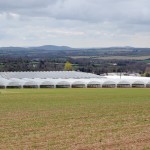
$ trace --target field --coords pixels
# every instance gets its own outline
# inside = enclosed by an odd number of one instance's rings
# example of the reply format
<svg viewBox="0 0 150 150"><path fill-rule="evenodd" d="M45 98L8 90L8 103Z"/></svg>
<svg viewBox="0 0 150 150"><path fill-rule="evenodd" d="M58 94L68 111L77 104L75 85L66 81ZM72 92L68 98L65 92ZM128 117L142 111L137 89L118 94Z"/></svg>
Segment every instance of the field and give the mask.
<svg viewBox="0 0 150 150"><path fill-rule="evenodd" d="M11 90L0 90L0 149L5 150L42 150L40 149L49 150L98 150L105 149L111 150L115 149L120 150L150 150L150 89L17 89L13 89Z"/></svg>
<svg viewBox="0 0 150 150"><path fill-rule="evenodd" d="M136 56L105 56L101 57L97 56L70 56L71 58L76 59L82 59L87 58L87 59L91 58L94 59L109 60L142 60L140 61L150 59L150 56L138 56L134 55Z"/></svg>

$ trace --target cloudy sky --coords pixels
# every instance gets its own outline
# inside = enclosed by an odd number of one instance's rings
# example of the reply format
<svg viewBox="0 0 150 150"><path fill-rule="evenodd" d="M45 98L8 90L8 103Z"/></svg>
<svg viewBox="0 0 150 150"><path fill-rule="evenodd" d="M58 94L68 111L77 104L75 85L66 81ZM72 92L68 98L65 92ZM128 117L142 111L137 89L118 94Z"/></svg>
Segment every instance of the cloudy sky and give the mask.
<svg viewBox="0 0 150 150"><path fill-rule="evenodd" d="M65 45L73 47L99 47L122 46L150 47L150 0L0 0L0 46L28 46L49 45L47 44L56 45Z"/></svg>

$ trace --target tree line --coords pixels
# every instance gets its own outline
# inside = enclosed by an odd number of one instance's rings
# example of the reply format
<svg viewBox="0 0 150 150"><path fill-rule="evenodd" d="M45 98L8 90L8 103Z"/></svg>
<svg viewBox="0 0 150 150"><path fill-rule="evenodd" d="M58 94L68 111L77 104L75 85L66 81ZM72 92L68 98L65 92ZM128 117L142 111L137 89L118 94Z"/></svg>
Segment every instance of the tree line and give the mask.
<svg viewBox="0 0 150 150"><path fill-rule="evenodd" d="M25 57L17 58L4 57L0 58L0 71L55 71L72 70L86 72L98 74L100 74L112 72L134 72L138 73L143 74L146 76L149 76L150 72L150 67L149 63L142 61L122 60L102 60L89 58L83 59L84 58L75 59L67 57L62 57L58 58L56 57L47 59L31 58Z"/></svg>

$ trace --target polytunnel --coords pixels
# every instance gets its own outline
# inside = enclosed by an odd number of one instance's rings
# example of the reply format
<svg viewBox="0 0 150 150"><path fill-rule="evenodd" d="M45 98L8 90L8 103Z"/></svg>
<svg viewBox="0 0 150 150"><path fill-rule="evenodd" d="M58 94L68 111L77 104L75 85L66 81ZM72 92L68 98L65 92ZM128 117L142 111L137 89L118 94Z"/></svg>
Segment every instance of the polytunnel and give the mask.
<svg viewBox="0 0 150 150"><path fill-rule="evenodd" d="M6 87L6 83L2 81L0 81L0 89L4 89Z"/></svg>
<svg viewBox="0 0 150 150"><path fill-rule="evenodd" d="M121 76L123 77L117 76L111 76L103 77L98 75L90 74L92 73L87 73L72 71L39 71L35 72L31 71L33 72L0 72L0 88L18 88L22 87L27 88L39 88L37 87L44 88L72 88L85 88L83 87L92 88L101 88L99 87L108 88L116 88L114 87L123 88L131 88L129 87L138 88L143 88L145 87L150 88L150 79L145 77Z"/></svg>
<svg viewBox="0 0 150 150"><path fill-rule="evenodd" d="M86 83L85 83L82 81L76 81L71 84L72 88L85 88L86 87Z"/></svg>
<svg viewBox="0 0 150 150"><path fill-rule="evenodd" d="M56 83L56 88L70 88L71 87L69 82L65 81L60 81Z"/></svg>
<svg viewBox="0 0 150 150"><path fill-rule="evenodd" d="M146 87L145 83L142 81L134 81L132 84L132 88L142 88Z"/></svg>
<svg viewBox="0 0 150 150"><path fill-rule="evenodd" d="M22 86L21 82L17 81L11 81L7 84L6 88L22 88Z"/></svg>
<svg viewBox="0 0 150 150"><path fill-rule="evenodd" d="M31 81L27 81L23 84L23 88L38 88L39 86L37 82L35 81L29 80Z"/></svg>
<svg viewBox="0 0 150 150"><path fill-rule="evenodd" d="M123 80L125 81L121 81L117 83L117 88L130 88L131 86L130 82Z"/></svg>
<svg viewBox="0 0 150 150"><path fill-rule="evenodd" d="M98 81L91 81L87 84L87 88L100 88L101 87L101 83Z"/></svg>
<svg viewBox="0 0 150 150"><path fill-rule="evenodd" d="M53 82L49 81L44 81L40 83L40 88L54 88L55 86L55 84Z"/></svg>
<svg viewBox="0 0 150 150"><path fill-rule="evenodd" d="M146 88L150 88L150 81L146 84Z"/></svg>
<svg viewBox="0 0 150 150"><path fill-rule="evenodd" d="M0 78L0 88L2 89L6 88L6 86L9 82L10 81L4 78Z"/></svg>
<svg viewBox="0 0 150 150"><path fill-rule="evenodd" d="M115 88L116 87L116 83L113 81L105 81L104 83L103 81L102 88Z"/></svg>

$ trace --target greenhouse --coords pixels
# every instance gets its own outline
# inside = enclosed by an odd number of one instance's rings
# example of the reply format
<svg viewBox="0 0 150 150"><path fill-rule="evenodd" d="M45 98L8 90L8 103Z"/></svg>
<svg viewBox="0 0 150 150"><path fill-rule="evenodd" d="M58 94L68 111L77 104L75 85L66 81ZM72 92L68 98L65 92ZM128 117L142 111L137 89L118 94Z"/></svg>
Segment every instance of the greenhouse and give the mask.
<svg viewBox="0 0 150 150"><path fill-rule="evenodd" d="M115 88L116 87L116 83L113 81L108 81L110 80L106 81L102 84L102 88Z"/></svg>
<svg viewBox="0 0 150 150"><path fill-rule="evenodd" d="M130 88L131 86L130 82L126 81L121 81L117 83L117 88Z"/></svg>
<svg viewBox="0 0 150 150"><path fill-rule="evenodd" d="M82 81L76 81L71 84L72 86L72 88L85 88L86 87L86 83Z"/></svg>
<svg viewBox="0 0 150 150"><path fill-rule="evenodd" d="M87 84L87 88L101 88L101 82L99 81L91 81Z"/></svg>
<svg viewBox="0 0 150 150"><path fill-rule="evenodd" d="M146 85L147 88L150 88L150 83L149 81Z"/></svg>
<svg viewBox="0 0 150 150"><path fill-rule="evenodd" d="M146 77L126 76L121 76L123 77L117 76L101 76L89 73L78 72L74 71L46 71L42 72L0 72L0 87L1 89L10 88L150 88L150 78Z"/></svg>
<svg viewBox="0 0 150 150"><path fill-rule="evenodd" d="M145 87L145 83L142 81L136 81L132 83L132 88L144 88Z"/></svg>

